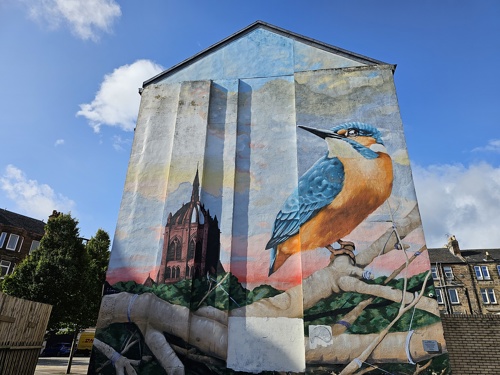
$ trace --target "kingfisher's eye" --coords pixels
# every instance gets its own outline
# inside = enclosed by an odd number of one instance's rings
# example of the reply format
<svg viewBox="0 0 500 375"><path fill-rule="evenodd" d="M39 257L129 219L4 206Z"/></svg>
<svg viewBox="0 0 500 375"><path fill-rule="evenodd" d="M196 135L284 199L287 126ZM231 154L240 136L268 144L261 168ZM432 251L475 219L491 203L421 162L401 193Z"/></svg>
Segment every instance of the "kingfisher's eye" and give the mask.
<svg viewBox="0 0 500 375"><path fill-rule="evenodd" d="M347 136L355 136L359 135L359 133L357 129L349 129L347 132Z"/></svg>

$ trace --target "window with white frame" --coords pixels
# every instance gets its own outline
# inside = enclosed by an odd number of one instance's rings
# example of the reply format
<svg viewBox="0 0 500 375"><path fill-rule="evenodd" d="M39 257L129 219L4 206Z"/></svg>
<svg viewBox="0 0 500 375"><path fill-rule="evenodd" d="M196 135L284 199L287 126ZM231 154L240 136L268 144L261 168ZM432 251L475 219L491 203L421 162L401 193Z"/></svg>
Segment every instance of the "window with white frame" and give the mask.
<svg viewBox="0 0 500 375"><path fill-rule="evenodd" d="M437 268L436 266L431 266L431 271L432 277L435 281L436 280L438 279L438 275Z"/></svg>
<svg viewBox="0 0 500 375"><path fill-rule="evenodd" d="M497 302L494 289L492 288L481 288L480 291L482 299L484 304L496 304Z"/></svg>
<svg viewBox="0 0 500 375"><path fill-rule="evenodd" d="M39 247L40 243L39 241L33 240L30 247L29 253L31 254L32 251L37 249Z"/></svg>
<svg viewBox="0 0 500 375"><path fill-rule="evenodd" d="M487 291L489 299L491 304L496 304L497 302L494 289L490 288L489 287Z"/></svg>
<svg viewBox="0 0 500 375"><path fill-rule="evenodd" d="M14 251L16 250L16 247L19 239L19 235L14 234L10 234L9 239L7 243L6 249Z"/></svg>
<svg viewBox="0 0 500 375"><path fill-rule="evenodd" d="M450 301L453 304L459 304L459 302L458 293L456 289L448 289L448 293Z"/></svg>
<svg viewBox="0 0 500 375"><path fill-rule="evenodd" d="M443 269L444 274L446 279L453 279L454 277L452 269L450 266L444 266Z"/></svg>
<svg viewBox="0 0 500 375"><path fill-rule="evenodd" d="M435 289L436 295L436 297L438 304L444 304L442 293L442 290L440 289Z"/></svg>
<svg viewBox="0 0 500 375"><path fill-rule="evenodd" d="M4 245L7 234L6 232L2 232L0 235L0 247L1 249ZM500 270L499 271L500 273Z"/></svg>
<svg viewBox="0 0 500 375"><path fill-rule="evenodd" d="M477 280L488 280L492 279L490 277L489 271L487 266L474 266L474 270L476 275Z"/></svg>
<svg viewBox="0 0 500 375"><path fill-rule="evenodd" d="M0 262L0 277L2 277L2 278L9 273L9 271L11 263L10 261L2 260Z"/></svg>

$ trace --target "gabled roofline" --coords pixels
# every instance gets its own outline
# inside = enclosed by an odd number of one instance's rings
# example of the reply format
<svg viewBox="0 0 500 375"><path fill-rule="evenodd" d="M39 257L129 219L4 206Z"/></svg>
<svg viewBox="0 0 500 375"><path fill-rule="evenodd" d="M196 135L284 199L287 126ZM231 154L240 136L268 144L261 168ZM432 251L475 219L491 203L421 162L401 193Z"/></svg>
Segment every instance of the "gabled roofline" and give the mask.
<svg viewBox="0 0 500 375"><path fill-rule="evenodd" d="M241 30L216 43L187 59L179 63L151 78L143 82L143 88L151 84L156 83L186 66L191 64L197 61L232 42L244 35L256 29L261 28L293 39L309 45L359 62L368 65L391 65L394 72L396 65L387 63L352 52L302 35L278 27L259 20Z"/></svg>
<svg viewBox="0 0 500 375"><path fill-rule="evenodd" d="M22 230L27 233L32 234L43 236L44 232L44 228L46 224L44 221L10 211L6 209L0 209L0 228L9 229L7 228L14 229Z"/></svg>

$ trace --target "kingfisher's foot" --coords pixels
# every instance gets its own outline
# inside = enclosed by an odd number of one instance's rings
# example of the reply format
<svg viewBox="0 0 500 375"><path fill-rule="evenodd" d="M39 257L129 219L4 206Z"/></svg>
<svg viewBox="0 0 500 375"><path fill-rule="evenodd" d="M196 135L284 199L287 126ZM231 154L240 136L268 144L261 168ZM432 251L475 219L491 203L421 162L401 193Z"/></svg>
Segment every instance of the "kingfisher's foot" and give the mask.
<svg viewBox="0 0 500 375"><path fill-rule="evenodd" d="M338 249L334 249L331 245L327 245L326 248L331 252L330 261L333 261L336 256L343 255L347 255L353 261L353 265L356 265L356 259L354 254L355 246L353 242L349 241L344 241L339 239L337 242L341 247Z"/></svg>

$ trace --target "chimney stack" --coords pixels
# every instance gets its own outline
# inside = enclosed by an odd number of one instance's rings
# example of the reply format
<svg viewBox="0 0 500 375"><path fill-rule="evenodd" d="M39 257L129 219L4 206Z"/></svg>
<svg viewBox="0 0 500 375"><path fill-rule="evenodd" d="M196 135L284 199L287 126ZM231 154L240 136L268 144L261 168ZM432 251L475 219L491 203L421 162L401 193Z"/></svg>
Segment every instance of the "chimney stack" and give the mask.
<svg viewBox="0 0 500 375"><path fill-rule="evenodd" d="M458 241L454 235L451 235L448 240L448 242L447 246L450 252L456 256L461 256L461 253Z"/></svg>
<svg viewBox="0 0 500 375"><path fill-rule="evenodd" d="M61 215L61 212L56 211L58 210L53 210L52 214L48 217L48 221L49 220L56 218L60 215Z"/></svg>

